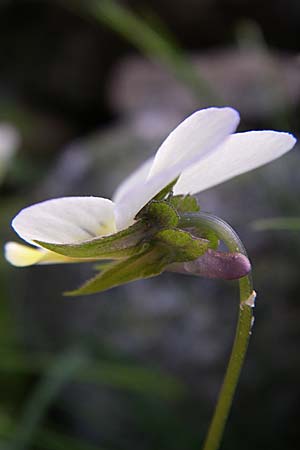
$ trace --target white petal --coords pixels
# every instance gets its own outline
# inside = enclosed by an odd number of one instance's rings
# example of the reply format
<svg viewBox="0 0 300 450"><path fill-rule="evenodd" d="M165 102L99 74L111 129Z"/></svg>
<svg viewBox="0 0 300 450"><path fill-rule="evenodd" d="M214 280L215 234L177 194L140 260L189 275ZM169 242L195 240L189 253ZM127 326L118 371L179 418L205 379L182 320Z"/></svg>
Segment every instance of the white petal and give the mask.
<svg viewBox="0 0 300 450"><path fill-rule="evenodd" d="M135 189L141 189L141 187L147 178L150 169L153 163L154 156L146 161L119 185L113 196L113 202L120 203L127 198L128 193Z"/></svg>
<svg viewBox="0 0 300 450"><path fill-rule="evenodd" d="M4 247L5 255L5 259L13 265L17 267L23 267L39 264L68 263L77 262L82 262L83 259L68 258L68 257L40 248L35 248L20 244L16 242L7 242Z"/></svg>
<svg viewBox="0 0 300 450"><path fill-rule="evenodd" d="M221 183L231 178L254 169L267 163L281 156L294 147L296 140L294 136L286 132L266 131L253 131L234 134L226 139L214 152L184 171L180 177L174 188L174 193L179 194L196 193Z"/></svg>
<svg viewBox="0 0 300 450"><path fill-rule="evenodd" d="M22 210L13 220L12 225L21 238L31 243L35 240L53 243L69 243L80 242L91 239L95 237L115 233L114 203L107 199L95 197L65 197L63 198L53 199L36 204Z"/></svg>
<svg viewBox="0 0 300 450"><path fill-rule="evenodd" d="M174 165L182 164L182 169L192 162L200 158L217 145L229 135L235 131L239 121L239 115L237 111L229 107L217 108L213 107L197 111L187 118L172 131L157 151L154 161L149 173L149 178Z"/></svg>
<svg viewBox="0 0 300 450"><path fill-rule="evenodd" d="M116 205L116 219L117 229L122 229L132 224L135 216L140 210L147 203L166 186L178 177L184 169L195 162L211 151L231 133L235 130L239 120L239 115L233 108L211 108L198 111L181 123L168 137L164 142L158 151L155 157L154 162L147 179L143 181L145 175L148 168L147 164L141 171L134 175L134 182L129 182L126 188L126 195L120 196Z"/></svg>

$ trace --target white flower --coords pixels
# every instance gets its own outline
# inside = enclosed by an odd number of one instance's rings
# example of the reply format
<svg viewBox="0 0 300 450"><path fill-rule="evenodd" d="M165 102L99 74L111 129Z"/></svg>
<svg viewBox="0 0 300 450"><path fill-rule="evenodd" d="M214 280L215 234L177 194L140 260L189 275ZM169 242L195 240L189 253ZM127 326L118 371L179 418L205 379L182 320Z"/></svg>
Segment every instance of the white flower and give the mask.
<svg viewBox="0 0 300 450"><path fill-rule="evenodd" d="M0 180L1 180L8 166L16 151L20 141L19 135L16 129L11 125L7 123L1 123L0 126Z"/></svg>
<svg viewBox="0 0 300 450"><path fill-rule="evenodd" d="M35 246L34 248L11 242L6 244L5 251L7 260L15 266L25 266L40 263L69 262L77 261L36 246L35 240L55 244L63 244L80 243L101 236L106 236L127 227L132 224L137 213L160 191L178 177L177 181L173 189L175 195L184 194L194 194L216 185L233 177L261 166L283 155L295 145L296 139L289 133L273 131L253 131L234 134L239 122L239 113L230 107L217 108L213 107L195 112L175 128L161 145L154 157L147 161L118 187L113 197L113 201L98 197L67 197L45 201L21 210L12 222L12 226L22 239Z"/></svg>

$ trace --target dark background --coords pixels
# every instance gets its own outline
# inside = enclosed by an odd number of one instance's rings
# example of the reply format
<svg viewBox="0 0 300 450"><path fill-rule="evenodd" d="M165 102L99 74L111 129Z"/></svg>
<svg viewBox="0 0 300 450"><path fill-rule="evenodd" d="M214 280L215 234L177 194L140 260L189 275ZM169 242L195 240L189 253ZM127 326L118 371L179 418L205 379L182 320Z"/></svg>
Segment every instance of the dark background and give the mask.
<svg viewBox="0 0 300 450"><path fill-rule="evenodd" d="M10 228L11 218L23 207L40 200L67 195L97 195L110 197L118 183L148 155L152 153L172 128L195 109L211 105L230 105L239 109L242 119L240 129L277 129L299 133L300 87L300 3L296 0L188 0L184 2L165 0L118 2L125 8L114 10L110 1L34 1L0 0L0 122L12 123L21 134L21 144L1 184L1 240L16 239ZM191 450L200 448L221 382L233 337L238 304L236 284L165 274L155 279L137 282L92 297L69 299L60 294L87 279L92 270L89 265L49 266L18 269L10 267L2 257L0 268L0 448L12 450L28 449L143 450ZM247 360L223 442L222 449L295 449L299 440L299 318L299 229L257 230L257 220L275 217L299 217L299 151L297 147L291 154L263 168L199 195L201 207L229 221L242 237L253 263L255 287L258 292L255 325ZM134 25L128 21L128 10L138 18Z"/></svg>

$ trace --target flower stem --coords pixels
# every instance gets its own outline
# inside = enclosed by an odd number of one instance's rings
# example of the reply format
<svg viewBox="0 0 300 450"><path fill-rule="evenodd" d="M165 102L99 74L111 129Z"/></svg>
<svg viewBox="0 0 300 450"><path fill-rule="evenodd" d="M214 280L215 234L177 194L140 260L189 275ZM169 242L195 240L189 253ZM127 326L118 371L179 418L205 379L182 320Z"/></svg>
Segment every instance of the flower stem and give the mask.
<svg viewBox="0 0 300 450"><path fill-rule="evenodd" d="M212 419L204 444L203 450L217 450L220 445L240 375L247 349L253 321L253 309L255 297L255 293L253 290L251 276L245 276L239 280L240 297L239 314L235 338L226 372ZM190 213L182 216L180 224L185 227L191 227L200 228L207 227L214 231L217 235L226 245L231 252L238 252L247 256L244 246L235 232L226 222L212 215L204 213Z"/></svg>

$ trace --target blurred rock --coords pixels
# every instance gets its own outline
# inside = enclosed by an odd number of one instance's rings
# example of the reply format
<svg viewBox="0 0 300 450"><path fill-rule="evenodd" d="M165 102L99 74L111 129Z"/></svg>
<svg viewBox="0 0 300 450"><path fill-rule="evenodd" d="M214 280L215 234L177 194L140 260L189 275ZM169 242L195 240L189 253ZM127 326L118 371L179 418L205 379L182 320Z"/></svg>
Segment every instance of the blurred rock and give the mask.
<svg viewBox="0 0 300 450"><path fill-rule="evenodd" d="M244 121L251 121L255 123L262 123L283 115L299 106L300 100L300 58L282 53L269 53L266 49L247 50L225 49L208 52L191 57L191 62L198 70L201 86L201 78L207 80L222 104L233 106L241 112ZM135 57L126 57L116 68L111 81L110 94L111 104L113 109L123 115L134 117L137 125L143 122L143 114L161 117L163 111L167 117L188 115L191 111L207 106L201 98L196 98L191 90L175 79L170 72L146 59Z"/></svg>

